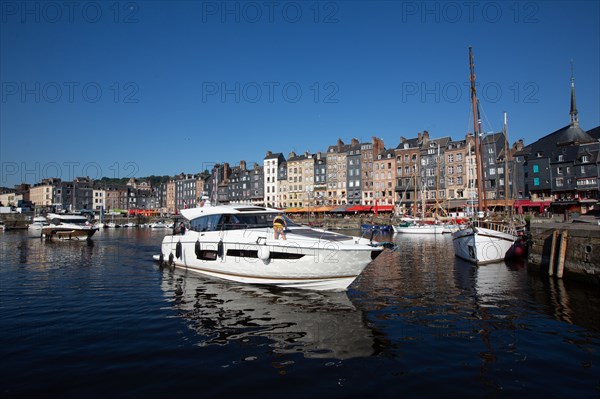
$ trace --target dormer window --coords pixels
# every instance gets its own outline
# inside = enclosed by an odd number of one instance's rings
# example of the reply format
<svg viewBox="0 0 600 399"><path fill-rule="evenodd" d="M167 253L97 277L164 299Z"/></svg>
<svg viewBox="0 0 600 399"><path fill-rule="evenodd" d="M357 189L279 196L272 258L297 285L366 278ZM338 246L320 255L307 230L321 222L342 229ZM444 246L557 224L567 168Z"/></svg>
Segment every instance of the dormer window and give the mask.
<svg viewBox="0 0 600 399"><path fill-rule="evenodd" d="M543 154L541 152L537 152L536 155L536 157L541 158Z"/></svg>
<svg viewBox="0 0 600 399"><path fill-rule="evenodd" d="M562 155L558 155L558 161L560 162L564 161L564 155L560 154Z"/></svg>
<svg viewBox="0 0 600 399"><path fill-rule="evenodd" d="M582 164L583 163L585 163L589 162L589 156L587 155L583 155L581 159Z"/></svg>

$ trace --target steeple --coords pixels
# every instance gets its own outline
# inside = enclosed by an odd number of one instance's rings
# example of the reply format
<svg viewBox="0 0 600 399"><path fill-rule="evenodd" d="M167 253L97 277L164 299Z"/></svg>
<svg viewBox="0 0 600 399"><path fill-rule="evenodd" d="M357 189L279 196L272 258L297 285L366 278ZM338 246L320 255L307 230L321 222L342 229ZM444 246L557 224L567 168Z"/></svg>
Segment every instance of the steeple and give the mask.
<svg viewBox="0 0 600 399"><path fill-rule="evenodd" d="M570 116L570 124L572 127L576 127L579 125L578 118L578 112L576 107L575 90L574 84L573 67L573 61L571 61L571 93Z"/></svg>

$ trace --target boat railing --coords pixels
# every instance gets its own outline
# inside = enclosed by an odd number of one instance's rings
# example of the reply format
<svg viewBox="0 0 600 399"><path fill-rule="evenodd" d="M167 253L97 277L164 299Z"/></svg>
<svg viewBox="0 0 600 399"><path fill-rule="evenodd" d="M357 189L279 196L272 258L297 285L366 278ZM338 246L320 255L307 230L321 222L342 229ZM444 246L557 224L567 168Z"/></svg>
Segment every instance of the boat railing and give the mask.
<svg viewBox="0 0 600 399"><path fill-rule="evenodd" d="M524 231L525 226L517 226L511 223L501 222L479 221L473 221L472 225L476 227L484 228L516 236L520 233Z"/></svg>

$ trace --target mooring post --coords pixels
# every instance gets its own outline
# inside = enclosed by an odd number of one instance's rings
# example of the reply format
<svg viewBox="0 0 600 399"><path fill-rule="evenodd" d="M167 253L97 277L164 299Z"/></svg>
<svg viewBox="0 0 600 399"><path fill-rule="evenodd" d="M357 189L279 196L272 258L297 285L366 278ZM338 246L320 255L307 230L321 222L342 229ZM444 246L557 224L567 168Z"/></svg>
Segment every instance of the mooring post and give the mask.
<svg viewBox="0 0 600 399"><path fill-rule="evenodd" d="M563 276L564 266L566 255L567 244L568 238L568 231L566 230L562 232L561 237L561 241L559 255L559 260L557 274L557 278L562 278Z"/></svg>
<svg viewBox="0 0 600 399"><path fill-rule="evenodd" d="M558 230L554 229L552 234L551 251L550 255L550 259L548 271L549 276L552 276L554 273L554 261L555 257L556 243L558 235Z"/></svg>

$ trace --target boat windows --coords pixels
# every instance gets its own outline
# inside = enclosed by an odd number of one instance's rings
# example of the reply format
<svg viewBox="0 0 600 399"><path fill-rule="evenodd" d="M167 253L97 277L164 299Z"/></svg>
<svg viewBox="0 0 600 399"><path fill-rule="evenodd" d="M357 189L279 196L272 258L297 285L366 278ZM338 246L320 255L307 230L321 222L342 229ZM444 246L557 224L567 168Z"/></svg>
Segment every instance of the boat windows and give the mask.
<svg viewBox="0 0 600 399"><path fill-rule="evenodd" d="M258 213L252 214L248 213L246 214L224 214L208 215L193 219L190 223L190 229L199 232L256 228L267 228L272 226L274 217L279 213ZM292 221L283 215L288 227L297 225Z"/></svg>

